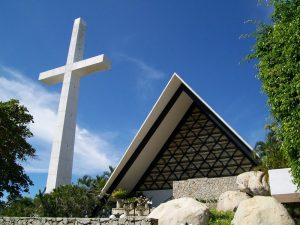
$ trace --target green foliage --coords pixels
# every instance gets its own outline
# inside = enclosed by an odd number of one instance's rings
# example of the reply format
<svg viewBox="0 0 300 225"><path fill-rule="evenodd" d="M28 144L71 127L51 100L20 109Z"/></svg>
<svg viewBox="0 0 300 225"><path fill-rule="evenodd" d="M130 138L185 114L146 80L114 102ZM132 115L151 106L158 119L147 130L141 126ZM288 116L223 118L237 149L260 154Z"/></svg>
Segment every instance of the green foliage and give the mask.
<svg viewBox="0 0 300 225"><path fill-rule="evenodd" d="M128 196L128 192L124 189L123 188L119 188L115 190L112 192L112 197L115 199L124 199Z"/></svg>
<svg viewBox="0 0 300 225"><path fill-rule="evenodd" d="M234 214L233 212L222 212L215 209L211 209L210 212L209 225L231 225L231 221L233 220Z"/></svg>
<svg viewBox="0 0 300 225"><path fill-rule="evenodd" d="M97 175L94 179L90 176L86 175L78 179L77 184L73 185L68 185L59 187L55 189L49 194L45 194L41 192L37 195L36 199L36 207L40 216L61 217L97 217L95 216L103 217L108 216L109 212L110 212L112 207L112 203L104 203L100 201L99 195L102 189L106 183L114 168L110 166L108 171L104 171L101 176Z"/></svg>
<svg viewBox="0 0 300 225"><path fill-rule="evenodd" d="M98 175L94 178L88 175L84 175L83 177L78 179L77 184L78 186L83 187L89 190L95 191L100 193L102 189L105 185L107 181L113 172L114 170L115 169L111 166L109 166L109 171L104 171L102 175Z"/></svg>
<svg viewBox="0 0 300 225"><path fill-rule="evenodd" d="M0 201L0 215L5 216L29 216L66 217L106 217L109 215L114 203L109 202L107 203L100 202L99 195L113 169L111 166L109 171L105 171L102 175L95 178L86 175L78 179L77 184L67 185L56 188L49 194L40 191L33 199L28 198L14 199L5 203Z"/></svg>
<svg viewBox="0 0 300 225"><path fill-rule="evenodd" d="M64 185L66 186L61 186L55 189L51 193L47 194L39 193L36 200L36 206L38 215L42 216L55 217L92 217L93 209L100 203L96 193L79 186L75 185Z"/></svg>
<svg viewBox="0 0 300 225"><path fill-rule="evenodd" d="M218 200L216 199L200 199L196 198L196 200L202 203L206 204L209 203L207 204L212 203L217 203Z"/></svg>
<svg viewBox="0 0 300 225"><path fill-rule="evenodd" d="M262 166L266 171L269 169L273 169L284 168L288 167L287 161L285 158L285 156L281 150L282 141L279 138L278 132L279 126L277 122L274 121L267 125L266 126L267 133L266 137L266 141L265 142L261 141L257 142L254 148L255 153L259 156L260 160L261 160Z"/></svg>
<svg viewBox="0 0 300 225"><path fill-rule="evenodd" d="M13 217L30 217L35 215L35 206L32 198L25 197L24 198L16 199L12 201L7 202L0 210L0 215L8 216Z"/></svg>
<svg viewBox="0 0 300 225"><path fill-rule="evenodd" d="M300 187L300 28L300 0L274 0L271 2L274 7L274 11L272 15L272 24L263 24L259 25L255 34L256 42L252 54L248 55L248 59L258 59L258 76L262 83L262 87L268 97L268 103L270 107L272 115L280 125L278 131L279 136L282 141L282 150L287 159L293 175L295 183Z"/></svg>
<svg viewBox="0 0 300 225"><path fill-rule="evenodd" d="M294 220L296 224L296 225L300 225L300 204L299 202L296 202L292 203L285 203L283 204L284 206L287 210L290 215Z"/></svg>
<svg viewBox="0 0 300 225"><path fill-rule="evenodd" d="M83 177L78 179L77 184L77 185L86 189L89 190L93 191L98 192L99 195L102 189L105 185L107 180L104 176L98 176L97 174L96 178L92 178L91 176L85 175Z"/></svg>
<svg viewBox="0 0 300 225"><path fill-rule="evenodd" d="M9 195L9 199L20 197L21 192L29 192L29 186L33 184L29 177L25 173L23 167L19 164L25 161L29 158L35 156L35 149L25 140L33 136L28 127L29 123L33 122L33 117L28 112L27 108L19 104L17 100L13 99L7 102L0 102L0 197L1 199L6 191Z"/></svg>
<svg viewBox="0 0 300 225"><path fill-rule="evenodd" d="M107 181L112 174L115 168L111 166L109 166L109 170L108 171L104 171L102 175L102 177L106 179Z"/></svg>

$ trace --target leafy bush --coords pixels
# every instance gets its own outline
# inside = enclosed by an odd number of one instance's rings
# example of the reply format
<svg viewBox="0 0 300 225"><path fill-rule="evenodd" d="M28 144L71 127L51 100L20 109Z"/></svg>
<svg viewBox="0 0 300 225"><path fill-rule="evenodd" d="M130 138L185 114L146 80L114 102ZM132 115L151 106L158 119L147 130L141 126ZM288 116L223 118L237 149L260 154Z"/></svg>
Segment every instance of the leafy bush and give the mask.
<svg viewBox="0 0 300 225"><path fill-rule="evenodd" d="M254 148L255 153L259 156L262 165L261 166L262 170L265 172L270 169L276 169L289 167L288 166L287 160L281 149L282 141L279 136L278 133L279 125L276 121L272 121L269 125L268 123L265 128L267 132L265 141L261 141L257 142Z"/></svg>
<svg viewBox="0 0 300 225"><path fill-rule="evenodd" d="M210 212L209 225L231 225L231 221L233 220L234 214L233 212L222 212L215 209L211 209Z"/></svg>
<svg viewBox="0 0 300 225"><path fill-rule="evenodd" d="M115 199L124 199L128 196L128 192L124 189L123 188L119 188L115 190L112 192L112 197Z"/></svg>
<svg viewBox="0 0 300 225"><path fill-rule="evenodd" d="M262 83L262 88L268 97L268 102L270 109L272 115L279 125L278 133L282 142L281 149L287 159L296 185L300 188L300 106L300 28L300 0L271 0L270 2L274 8L272 15L270 24L261 23L253 35L256 39L256 43L247 59L254 59L258 60L257 69L258 67L258 77Z"/></svg>
<svg viewBox="0 0 300 225"><path fill-rule="evenodd" d="M36 204L38 211L39 216L60 217L92 217L92 213L95 208L100 202L96 194L84 188L74 185L66 185L54 189L52 193L46 194L40 193L37 195Z"/></svg>
<svg viewBox="0 0 300 225"><path fill-rule="evenodd" d="M103 175L93 178L86 175L78 179L77 184L67 185L56 188L49 194L40 191L35 197L34 199L28 198L24 198L12 199L7 202L0 201L0 216L21 216L28 217L35 216L58 217L107 217L110 213L113 203L107 202L100 202L99 195L113 169L110 166L110 172L104 172Z"/></svg>
<svg viewBox="0 0 300 225"><path fill-rule="evenodd" d="M5 204L3 204L0 210L0 215L14 217L30 217L35 215L35 205L33 199L26 197L22 198L16 199L14 201L10 201Z"/></svg>

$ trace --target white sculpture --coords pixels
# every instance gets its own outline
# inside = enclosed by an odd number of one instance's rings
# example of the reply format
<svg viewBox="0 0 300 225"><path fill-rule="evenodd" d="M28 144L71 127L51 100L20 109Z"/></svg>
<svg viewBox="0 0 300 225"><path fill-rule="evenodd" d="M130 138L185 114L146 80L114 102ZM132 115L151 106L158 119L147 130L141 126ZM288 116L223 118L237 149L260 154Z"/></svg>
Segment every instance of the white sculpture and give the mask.
<svg viewBox="0 0 300 225"><path fill-rule="evenodd" d="M55 132L52 148L46 188L47 193L51 192L56 187L71 183L72 169L73 164L74 144L76 126L77 104L79 89L80 78L91 73L106 70L110 68L110 63L103 54L82 61L84 49L85 22L81 18L77 18L74 22L71 40L66 65L55 69L40 73L39 78L42 81L47 84L54 84L59 82L63 82L59 105L57 126Z"/></svg>

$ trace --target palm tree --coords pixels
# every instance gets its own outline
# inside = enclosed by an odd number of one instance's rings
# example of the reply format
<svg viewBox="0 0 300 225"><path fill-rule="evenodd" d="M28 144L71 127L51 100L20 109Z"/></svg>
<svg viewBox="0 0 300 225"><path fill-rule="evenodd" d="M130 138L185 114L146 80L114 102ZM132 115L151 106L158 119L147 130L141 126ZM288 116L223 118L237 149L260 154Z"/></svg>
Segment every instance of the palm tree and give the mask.
<svg viewBox="0 0 300 225"><path fill-rule="evenodd" d="M255 153L260 157L262 163L262 167L264 167L267 169L273 169L284 168L288 167L287 161L285 157L285 156L281 150L281 146L282 142L279 135L278 134L278 129L280 125L278 122L274 121L273 120L270 124L266 125L265 129L267 130L266 141L258 141L255 146L254 149Z"/></svg>
<svg viewBox="0 0 300 225"><path fill-rule="evenodd" d="M114 170L115 169L111 166L109 166L109 171L104 171L102 175L98 175L94 178L88 175L84 175L83 177L78 179L77 182L78 185L85 188L89 190L94 190L101 191L104 186Z"/></svg>
<svg viewBox="0 0 300 225"><path fill-rule="evenodd" d="M78 179L77 182L78 185L83 187L87 189L90 189L92 185L93 180L91 176L87 175L82 176L84 177Z"/></svg>
<svg viewBox="0 0 300 225"><path fill-rule="evenodd" d="M108 180L109 178L112 174L115 168L111 166L109 166L109 171L104 171L103 173L104 177Z"/></svg>

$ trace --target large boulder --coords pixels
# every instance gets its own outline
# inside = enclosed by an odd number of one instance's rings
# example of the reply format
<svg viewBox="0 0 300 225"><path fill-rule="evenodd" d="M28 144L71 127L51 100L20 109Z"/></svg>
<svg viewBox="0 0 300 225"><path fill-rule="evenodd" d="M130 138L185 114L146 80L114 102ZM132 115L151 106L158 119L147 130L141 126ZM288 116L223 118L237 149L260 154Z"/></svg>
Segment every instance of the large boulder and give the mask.
<svg viewBox="0 0 300 225"><path fill-rule="evenodd" d="M270 189L265 173L264 173L260 171L249 171L251 172L246 172L241 174L237 176L237 178L236 182L240 191L245 192L250 195L253 196L259 195L264 196L269 196L270 194Z"/></svg>
<svg viewBox="0 0 300 225"><path fill-rule="evenodd" d="M251 197L249 195L243 192L237 191L228 191L221 194L218 200L217 206L217 210L222 211L236 211L237 208L241 201L248 199Z"/></svg>
<svg viewBox="0 0 300 225"><path fill-rule="evenodd" d="M288 213L284 206L278 202L275 198L271 197L260 196L256 196L250 199L242 201L239 205L235 214L233 221L232 220L233 225L295 225L293 220Z"/></svg>
<svg viewBox="0 0 300 225"><path fill-rule="evenodd" d="M209 215L209 208L204 204L199 202L192 198L184 197L183 198L175 199L167 202L160 205L151 212L148 216L148 218L153 218L158 219L158 225L172 225L183 224L204 225L208 225Z"/></svg>

